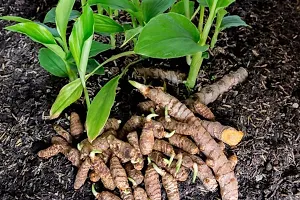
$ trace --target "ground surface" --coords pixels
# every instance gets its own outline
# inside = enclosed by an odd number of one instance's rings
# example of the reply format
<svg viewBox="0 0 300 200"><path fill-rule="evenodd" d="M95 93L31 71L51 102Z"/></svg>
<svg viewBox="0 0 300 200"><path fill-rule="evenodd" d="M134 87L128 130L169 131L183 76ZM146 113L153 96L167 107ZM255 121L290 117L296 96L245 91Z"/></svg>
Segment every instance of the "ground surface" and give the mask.
<svg viewBox="0 0 300 200"><path fill-rule="evenodd" d="M252 28L234 29L226 31L219 43L219 47L211 58L205 65L206 71L201 73L199 77L199 86L212 82L214 78L218 79L231 70L243 67L248 68L249 74L247 81L224 95L211 105L219 121L239 128L248 133L240 145L232 150L239 156L239 163L236 169L240 187L240 199L290 199L300 199L300 116L298 107L300 103L300 24L300 4L295 0L240 0L230 8L231 13L240 14ZM73 191L73 183L76 171L67 160L59 156L46 161L38 158L36 152L43 147L43 142L49 142L50 136L54 134L51 127L53 122L42 120L43 113L48 112L60 88L66 82L49 76L39 65L37 59L37 53L39 46L23 36L7 32L2 29L7 23L0 22L0 159L0 198L5 200L18 199L93 199L90 190L90 184L86 184L80 191ZM31 18L36 17L41 18L45 12L56 1L0 0L0 16L8 14ZM130 114L130 109L134 109L134 103L142 98L135 92L131 93L131 88L124 79L117 99L117 103L113 110L113 115L125 120ZM215 199L219 197L218 193L206 193L202 191L201 183L194 184L188 183L182 184L180 188L182 199ZM170 87L170 90L176 93L176 87ZM179 99L184 99L184 95L178 95ZM187 94L184 90L179 94Z"/></svg>

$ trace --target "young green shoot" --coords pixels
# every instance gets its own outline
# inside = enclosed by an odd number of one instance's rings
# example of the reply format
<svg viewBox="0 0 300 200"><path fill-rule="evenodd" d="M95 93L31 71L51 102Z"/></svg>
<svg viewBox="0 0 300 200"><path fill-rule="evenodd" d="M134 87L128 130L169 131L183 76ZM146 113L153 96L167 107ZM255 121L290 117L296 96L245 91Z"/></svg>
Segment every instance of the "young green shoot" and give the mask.
<svg viewBox="0 0 300 200"><path fill-rule="evenodd" d="M176 165L176 175L178 173L181 167L182 163L183 157L182 153L179 153L178 155L178 159Z"/></svg>
<svg viewBox="0 0 300 200"><path fill-rule="evenodd" d="M95 188L95 183L93 183L92 186L92 191L93 195L97 198L98 197L100 193L97 192Z"/></svg>
<svg viewBox="0 0 300 200"><path fill-rule="evenodd" d="M195 183L198 173L198 167L197 163L194 163L193 166L193 172L192 183Z"/></svg>
<svg viewBox="0 0 300 200"><path fill-rule="evenodd" d="M155 170L159 175L164 176L166 173L163 169L159 168L156 164L152 163L152 165Z"/></svg>
<svg viewBox="0 0 300 200"><path fill-rule="evenodd" d="M171 119L168 113L168 106L166 106L164 110L164 113L166 122L170 122L171 120Z"/></svg>
<svg viewBox="0 0 300 200"><path fill-rule="evenodd" d="M137 184L135 180L130 177L128 177L128 180L133 184L131 185L136 186Z"/></svg>

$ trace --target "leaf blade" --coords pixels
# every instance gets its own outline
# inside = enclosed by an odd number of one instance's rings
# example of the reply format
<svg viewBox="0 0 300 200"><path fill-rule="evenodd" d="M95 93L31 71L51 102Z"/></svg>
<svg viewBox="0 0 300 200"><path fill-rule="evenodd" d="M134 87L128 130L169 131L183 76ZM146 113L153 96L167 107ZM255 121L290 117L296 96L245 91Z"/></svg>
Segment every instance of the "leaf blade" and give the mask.
<svg viewBox="0 0 300 200"><path fill-rule="evenodd" d="M145 22L149 22L150 20L151 19L159 14L163 13L164 12L169 8L175 3L175 0L143 0L141 4L141 7Z"/></svg>
<svg viewBox="0 0 300 200"><path fill-rule="evenodd" d="M66 32L69 18L73 7L75 2L75 0L60 0L57 5L56 9L55 10L55 19L57 30L61 37L63 41L66 41Z"/></svg>
<svg viewBox="0 0 300 200"><path fill-rule="evenodd" d="M110 44L106 44L96 41L92 41L91 49L90 50L89 57L93 57L97 55L110 49L111 49L111 45Z"/></svg>
<svg viewBox="0 0 300 200"><path fill-rule="evenodd" d="M173 58L180 57L188 55L192 55L198 52L202 52L207 50L209 48L206 46L199 46L198 43L200 37L198 29L195 26L189 19L182 15L175 13L169 13L165 14L161 14L152 19L149 23L145 25L140 35L137 43L135 47L134 51L138 54L155 58Z"/></svg>
<svg viewBox="0 0 300 200"><path fill-rule="evenodd" d="M122 32L124 31L123 27L115 21L109 17L104 15L98 14L94 14L95 26L95 32L98 33L103 34L101 33L106 33L110 34Z"/></svg>
<svg viewBox="0 0 300 200"><path fill-rule="evenodd" d="M49 11L48 12L45 17L43 21L43 23L56 23L56 9L55 7L53 8ZM79 17L80 16L80 12L76 10L72 10L70 14L70 16L68 20L69 21L73 20Z"/></svg>
<svg viewBox="0 0 300 200"><path fill-rule="evenodd" d="M89 5L100 4L104 6L107 6L113 9L128 10L135 11L133 12L137 11L137 9L131 1L127 0L88 0Z"/></svg>
<svg viewBox="0 0 300 200"><path fill-rule="evenodd" d="M33 22L27 22L25 23L21 23L6 27L5 29L7 30L16 32L21 33L26 35L36 42L38 42L42 44L56 44L55 40L51 33L44 27L43 26Z"/></svg>
<svg viewBox="0 0 300 200"><path fill-rule="evenodd" d="M54 119L58 117L63 111L66 108L76 101L81 97L83 90L80 80L81 79L77 79L73 81L64 86L60 91L54 103L51 108L50 113L50 119Z"/></svg>
<svg viewBox="0 0 300 200"><path fill-rule="evenodd" d="M222 21L221 24L220 28L222 31L228 28L242 26L248 26L239 16L235 15L230 15L232 16L225 16Z"/></svg>
<svg viewBox="0 0 300 200"><path fill-rule="evenodd" d="M119 80L121 76L119 75L118 75L105 84L101 90L98 93L92 102L89 110L88 111L87 116L86 127L89 141L93 141L94 139L98 137L106 122L109 116L111 108L113 106L116 94L116 89L118 85Z"/></svg>
<svg viewBox="0 0 300 200"><path fill-rule="evenodd" d="M64 61L52 51L49 49L45 48L41 48L39 52L38 58L41 66L47 71L56 76L61 77L68 77L68 73Z"/></svg>
<svg viewBox="0 0 300 200"><path fill-rule="evenodd" d="M16 16L2 16L1 15L0 20L4 20L17 22L21 23L32 22L31 20Z"/></svg>

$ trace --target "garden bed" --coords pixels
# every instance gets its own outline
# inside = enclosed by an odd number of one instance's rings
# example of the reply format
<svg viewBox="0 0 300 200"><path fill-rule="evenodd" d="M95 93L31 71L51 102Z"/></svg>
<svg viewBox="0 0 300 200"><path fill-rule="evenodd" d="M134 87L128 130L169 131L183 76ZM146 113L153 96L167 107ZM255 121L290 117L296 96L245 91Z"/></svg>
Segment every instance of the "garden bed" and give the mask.
<svg viewBox="0 0 300 200"><path fill-rule="evenodd" d="M300 163L300 137L298 133L300 129L299 101L300 95L300 42L299 38L300 28L300 5L295 0L281 1L265 0L267 1L241 0L230 7L230 13L239 15L252 27L248 28L238 28L227 30L221 37L213 56L205 63L198 80L197 87L214 82L230 71L244 66L249 72L248 79L210 105L218 121L242 129L246 134L242 142L232 150L239 157L239 162L235 170L239 181L239 199L295 199L300 198ZM47 114L59 91L66 81L51 76L38 65L37 54L39 46L26 37L2 29L7 22L0 21L0 82L1 86L0 95L0 199L93 199L90 182L76 192L72 187L77 169L70 164L63 156L58 156L48 160L43 160L37 157L37 151L46 147L51 137L55 134L52 128L53 121L44 120L43 116ZM56 4L56 0L48 1L41 1L17 0L13 1L0 2L0 15L16 15L24 17L42 19L49 8ZM115 105L110 116L126 121L136 109L136 103L144 98L130 86L127 80L132 75L132 69L121 82ZM179 185L182 199L215 199L220 196L218 192L212 193L205 193L199 180L194 184L188 181ZM107 74L100 84L95 77L89 86L94 93L98 91L98 84L103 85L104 81L111 77L124 66L123 62L127 61L123 59L118 62L116 66L112 64L106 66ZM143 65L152 66L177 67L183 71L188 72L183 66L185 60L175 60L165 61L153 60L143 61ZM167 90L180 99L185 99L188 94L183 85L178 87L169 85ZM71 107L67 112L73 109L84 112L80 105ZM67 121L62 114L62 122Z"/></svg>

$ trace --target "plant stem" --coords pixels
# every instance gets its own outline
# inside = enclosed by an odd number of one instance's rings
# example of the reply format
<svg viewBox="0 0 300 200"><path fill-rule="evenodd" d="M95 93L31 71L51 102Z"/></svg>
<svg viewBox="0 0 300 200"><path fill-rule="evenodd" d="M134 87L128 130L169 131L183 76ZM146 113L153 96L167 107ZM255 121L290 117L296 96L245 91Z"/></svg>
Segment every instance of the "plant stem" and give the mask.
<svg viewBox="0 0 300 200"><path fill-rule="evenodd" d="M220 9L218 12L216 22L214 34L211 40L211 44L210 46L212 50L214 48L217 41L218 36L221 30L220 29L221 24L224 17L227 13L228 12L224 9Z"/></svg>
<svg viewBox="0 0 300 200"><path fill-rule="evenodd" d="M198 7L193 14L190 19L191 22L196 16L200 10L201 6L198 6Z"/></svg>
<svg viewBox="0 0 300 200"><path fill-rule="evenodd" d="M85 99L87 106L87 110L89 110L91 103L90 102L89 95L87 90L85 77L80 76L82 87L83 85L83 88Z"/></svg>
<svg viewBox="0 0 300 200"><path fill-rule="evenodd" d="M71 70L71 68L68 62L64 60L63 60L65 64L69 78L70 82L75 81L73 80L77 79L77 76L75 72Z"/></svg>
<svg viewBox="0 0 300 200"><path fill-rule="evenodd" d="M205 7L204 6L200 6L200 11L199 22L198 29L200 33L201 34L203 30L204 16L205 11Z"/></svg>
<svg viewBox="0 0 300 200"><path fill-rule="evenodd" d="M104 9L102 8L101 4L97 4L97 10L99 14L103 14Z"/></svg>
<svg viewBox="0 0 300 200"><path fill-rule="evenodd" d="M81 0L81 3L82 7L86 4L86 0Z"/></svg>
<svg viewBox="0 0 300 200"><path fill-rule="evenodd" d="M195 86L199 71L203 61L202 52L196 53L198 54L193 55L192 60L190 67L188 78L185 84L189 88L193 88Z"/></svg>
<svg viewBox="0 0 300 200"><path fill-rule="evenodd" d="M190 15L189 2L190 4L189 0L183 0L184 4L185 16L189 19L190 19ZM189 66L191 63L191 55L187 55L186 57L186 61Z"/></svg>
<svg viewBox="0 0 300 200"><path fill-rule="evenodd" d="M192 56L192 62L191 62L189 74L186 82L186 86L189 88L193 88L195 86L197 77L201 66L203 61L202 52L199 52ZM203 31L201 36L200 34L200 40L199 44L200 46L204 46L205 45L212 25L216 14L215 9L216 11L217 2L219 1L215 0L214 0L211 8L210 11L208 19L205 25Z"/></svg>
<svg viewBox="0 0 300 200"><path fill-rule="evenodd" d="M184 5L185 15L189 20L190 18L190 13L189 4L189 0L184 0Z"/></svg>
<svg viewBox="0 0 300 200"><path fill-rule="evenodd" d="M114 48L115 50L116 44L115 34L111 34L110 37L110 42L113 50ZM109 9L109 16L112 20L113 18L113 11L110 7Z"/></svg>
<svg viewBox="0 0 300 200"><path fill-rule="evenodd" d="M132 55L136 53L133 51L126 51L128 52L123 52L119 54L114 55L102 63L90 73L86 76L86 80L91 76L100 68L106 64L117 59L122 57Z"/></svg>

